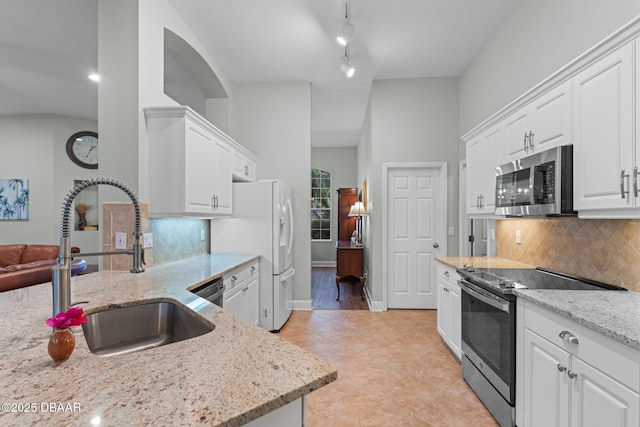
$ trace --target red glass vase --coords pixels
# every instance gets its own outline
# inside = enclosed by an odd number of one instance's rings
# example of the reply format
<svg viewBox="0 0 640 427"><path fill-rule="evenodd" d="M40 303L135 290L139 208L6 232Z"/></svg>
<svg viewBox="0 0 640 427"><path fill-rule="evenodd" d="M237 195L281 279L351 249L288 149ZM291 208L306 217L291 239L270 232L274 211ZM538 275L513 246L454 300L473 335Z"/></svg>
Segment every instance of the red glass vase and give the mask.
<svg viewBox="0 0 640 427"><path fill-rule="evenodd" d="M75 347L75 338L68 328L64 328L62 329L55 329L50 337L48 345L48 352L51 358L56 362L61 362L67 360L72 353Z"/></svg>

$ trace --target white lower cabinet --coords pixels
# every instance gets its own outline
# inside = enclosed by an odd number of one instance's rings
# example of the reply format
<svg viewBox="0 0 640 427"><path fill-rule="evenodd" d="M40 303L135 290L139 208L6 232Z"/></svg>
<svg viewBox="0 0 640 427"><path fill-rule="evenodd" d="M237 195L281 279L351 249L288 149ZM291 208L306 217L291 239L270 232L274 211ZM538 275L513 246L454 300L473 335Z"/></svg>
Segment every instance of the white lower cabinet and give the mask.
<svg viewBox="0 0 640 427"><path fill-rule="evenodd" d="M524 302L521 297L518 301L518 343L517 362L516 423L519 427L554 426L596 427L605 426L640 426L640 352L634 350L531 303Z"/></svg>
<svg viewBox="0 0 640 427"><path fill-rule="evenodd" d="M437 262L437 286L438 290L437 299L437 329L444 341L455 355L460 359L462 354L461 349L461 288L457 283L458 275L455 269Z"/></svg>
<svg viewBox="0 0 640 427"><path fill-rule="evenodd" d="M306 426L306 397L302 397L255 420L244 425L247 427L295 427Z"/></svg>
<svg viewBox="0 0 640 427"><path fill-rule="evenodd" d="M241 317L254 325L258 325L259 321L259 264L256 262L249 266L238 269L224 275L223 280L225 287L223 308Z"/></svg>

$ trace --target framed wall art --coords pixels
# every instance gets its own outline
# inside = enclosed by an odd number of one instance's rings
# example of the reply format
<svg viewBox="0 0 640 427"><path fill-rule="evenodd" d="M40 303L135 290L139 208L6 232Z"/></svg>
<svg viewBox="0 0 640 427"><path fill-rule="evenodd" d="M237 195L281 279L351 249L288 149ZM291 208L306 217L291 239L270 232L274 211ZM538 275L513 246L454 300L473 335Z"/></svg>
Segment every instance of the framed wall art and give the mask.
<svg viewBox="0 0 640 427"><path fill-rule="evenodd" d="M29 185L27 179L0 179L0 220L4 221L11 220L28 220L29 212Z"/></svg>

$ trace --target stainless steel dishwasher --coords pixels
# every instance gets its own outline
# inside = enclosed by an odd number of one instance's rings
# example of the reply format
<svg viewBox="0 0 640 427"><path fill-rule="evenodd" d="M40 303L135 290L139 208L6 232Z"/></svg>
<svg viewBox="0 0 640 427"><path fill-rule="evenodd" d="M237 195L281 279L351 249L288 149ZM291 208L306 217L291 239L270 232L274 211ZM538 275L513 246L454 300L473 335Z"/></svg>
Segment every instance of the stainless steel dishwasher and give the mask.
<svg viewBox="0 0 640 427"><path fill-rule="evenodd" d="M219 306L219 307L223 307L224 284L221 276L203 284L191 290L191 292Z"/></svg>

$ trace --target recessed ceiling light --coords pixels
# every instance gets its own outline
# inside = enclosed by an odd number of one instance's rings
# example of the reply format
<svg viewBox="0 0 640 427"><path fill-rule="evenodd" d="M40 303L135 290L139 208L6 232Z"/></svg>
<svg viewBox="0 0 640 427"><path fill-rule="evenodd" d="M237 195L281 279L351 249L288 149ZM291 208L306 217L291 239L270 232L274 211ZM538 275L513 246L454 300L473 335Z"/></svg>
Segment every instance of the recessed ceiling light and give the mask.
<svg viewBox="0 0 640 427"><path fill-rule="evenodd" d="M100 78L100 77L97 73L93 73L88 76L89 79L95 82L99 82Z"/></svg>

